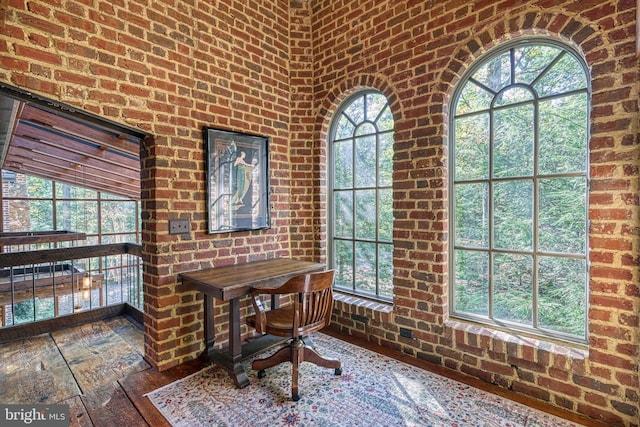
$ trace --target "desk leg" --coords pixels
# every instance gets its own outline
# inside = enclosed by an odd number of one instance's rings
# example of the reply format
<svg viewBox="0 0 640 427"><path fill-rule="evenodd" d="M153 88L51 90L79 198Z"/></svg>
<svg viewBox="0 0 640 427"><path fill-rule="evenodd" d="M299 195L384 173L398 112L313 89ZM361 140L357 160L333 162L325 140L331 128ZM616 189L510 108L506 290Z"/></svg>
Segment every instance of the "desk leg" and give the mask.
<svg viewBox="0 0 640 427"><path fill-rule="evenodd" d="M237 387L242 388L249 385L249 380L244 370L242 363L243 356L242 352L241 333L240 305L239 298L234 298L229 301L229 351L231 359L231 366L229 372L233 380Z"/></svg>
<svg viewBox="0 0 640 427"><path fill-rule="evenodd" d="M204 295L204 327L205 349L202 354L203 358L215 363L225 369L229 374L237 387L243 388L249 385L249 380L244 370L242 362L243 356L243 350L241 341L240 306L239 298L234 298L229 301L229 346L228 351L222 351L214 349L215 338L213 300L211 296Z"/></svg>
<svg viewBox="0 0 640 427"><path fill-rule="evenodd" d="M227 351L214 349L215 336L214 332L213 305L213 298L205 295L204 304L204 311L205 323L204 327L205 343L205 351L201 355L226 370L238 388L243 388L249 385L250 383L242 362L245 359L283 342L284 338L266 335L256 339L246 345L242 346L241 337L240 297L229 300L229 346ZM278 301L273 301L273 304L278 305Z"/></svg>
<svg viewBox="0 0 640 427"><path fill-rule="evenodd" d="M203 355L208 355L210 350L214 349L215 337L214 318L214 314L213 298L210 296L205 294L203 303L204 307L204 341L205 347Z"/></svg>

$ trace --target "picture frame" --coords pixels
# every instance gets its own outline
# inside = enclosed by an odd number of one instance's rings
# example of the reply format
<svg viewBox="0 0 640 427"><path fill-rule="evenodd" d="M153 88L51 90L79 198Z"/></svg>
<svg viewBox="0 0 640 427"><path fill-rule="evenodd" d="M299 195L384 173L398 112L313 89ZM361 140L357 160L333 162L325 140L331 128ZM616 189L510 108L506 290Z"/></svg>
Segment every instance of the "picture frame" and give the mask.
<svg viewBox="0 0 640 427"><path fill-rule="evenodd" d="M269 179L269 137L260 136L208 127L204 127L206 162L208 220L208 234L267 229L270 228Z"/></svg>

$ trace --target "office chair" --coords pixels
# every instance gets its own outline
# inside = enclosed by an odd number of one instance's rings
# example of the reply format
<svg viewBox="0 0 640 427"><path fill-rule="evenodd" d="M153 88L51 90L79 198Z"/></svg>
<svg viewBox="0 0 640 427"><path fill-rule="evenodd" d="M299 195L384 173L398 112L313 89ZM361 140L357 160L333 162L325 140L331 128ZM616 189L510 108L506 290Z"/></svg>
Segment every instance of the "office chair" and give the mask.
<svg viewBox="0 0 640 427"><path fill-rule="evenodd" d="M322 367L333 368L335 375L342 375L341 362L336 359L325 358L316 351L306 335L319 330L330 324L333 302L332 286L334 278L334 270L300 275L292 278L278 288L256 288L251 291L252 302L256 314L247 318L247 323L259 333L291 338L288 344L269 357L252 361L252 369L258 370L258 378L264 378L266 369L287 361L292 362L292 384L291 395L293 401L299 401L298 378L299 366L301 362L307 361ZM293 294L291 303L279 308L268 310L263 307L261 295L283 295Z"/></svg>

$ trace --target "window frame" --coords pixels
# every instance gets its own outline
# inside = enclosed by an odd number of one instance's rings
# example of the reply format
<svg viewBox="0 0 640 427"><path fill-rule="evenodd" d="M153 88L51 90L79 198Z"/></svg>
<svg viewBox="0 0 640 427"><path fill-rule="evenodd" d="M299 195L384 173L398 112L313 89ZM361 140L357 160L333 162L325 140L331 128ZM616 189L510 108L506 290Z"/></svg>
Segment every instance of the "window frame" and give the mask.
<svg viewBox="0 0 640 427"><path fill-rule="evenodd" d="M141 201L119 195L83 187L81 182L74 184L66 183L23 173L25 177L30 176L50 183L50 193L48 197L43 196L10 196L3 194L1 199L4 206L14 200L28 203L37 202L51 202L51 216L52 224L51 231L63 231L58 228L58 221L61 215L59 203L81 203L83 209L81 213L85 222L84 229L76 229L72 231L86 234L86 241L82 244L106 244L105 240L114 239L120 239L125 242L140 244L142 232L141 225ZM105 232L103 226L104 204L121 203L132 204L135 215L135 230L130 230L123 232ZM96 232L90 232L86 228L86 214L84 204L95 203L96 213L95 222ZM71 190L75 189L84 193L90 192L91 196L70 195L69 197L60 196L57 191L65 186ZM70 242L54 242L53 248L70 246ZM135 236L135 240L127 239L127 236ZM5 175L1 181L4 186ZM9 172L17 175L17 172Z"/></svg>
<svg viewBox="0 0 640 427"><path fill-rule="evenodd" d="M376 164L376 186L367 188L376 189L376 239L363 239L356 236L356 227L355 212L356 206L355 197L353 201L352 213L354 231L351 239L341 238L336 238L335 198L334 200L335 189L336 168L334 144L339 123L343 113L358 99L371 95L378 95L384 97L386 104L380 111L379 116L387 107L392 115L391 106L387 97L378 90L368 88L354 92L343 100L337 109L330 122L327 143L327 189L328 193L327 202L327 250L328 268L337 269L335 259L335 240L348 241L354 245L358 241L375 243L376 249L376 267L379 261L379 249L381 245L389 245L391 252L391 295L380 294L380 270L376 269L376 276L375 293L364 292L357 289L355 269L356 258L355 250L352 250L352 260L353 272L351 289L333 282L335 291L385 303L392 303L393 299L393 234L389 242L380 240L378 223L379 219L379 207L380 200L379 189L387 189L391 191L391 212L393 212L393 176L388 186L381 186L378 181L380 168L379 158ZM376 151L379 147L380 135L391 134L392 144L395 126L395 119L394 126L389 130L380 131L377 126L375 135L376 139ZM354 127L354 133L351 139L355 140L355 130L364 123L368 123L368 120L363 120ZM359 188L353 182L350 191L354 192ZM391 232L393 233L393 218L392 216ZM393 154L390 160L393 169ZM356 157L354 152L354 163Z"/></svg>
<svg viewBox="0 0 640 427"><path fill-rule="evenodd" d="M475 60L458 81L451 97L449 123L450 134L449 145L449 163L450 178L448 187L449 231L449 248L448 255L450 267L448 283L449 295L449 313L451 318L479 323L500 329L531 334L538 337L547 338L580 345L588 345L589 277L589 190L591 180L589 170L590 119L592 90L589 68L581 53L568 44L550 37L526 37L501 44ZM530 327L516 322L494 319L492 297L493 283L493 273L490 266L488 273L488 312L486 316L473 314L456 310L456 250L469 249L463 245L456 246L456 184L467 180L456 181L456 121L459 117L479 113L475 112L457 115L458 103L467 84L478 70L500 56L522 47L533 45L542 45L555 47L574 57L580 65L586 81L586 87L576 92L584 92L586 96L586 144L584 177L586 184L584 222L585 220L584 252L579 256L560 254L553 254L557 257L584 260L585 267L584 290L585 313L582 337L556 330L540 327L538 320L539 311L537 273L539 258L550 253L540 249L538 239L539 224L538 219L540 191L537 189L542 178L539 172L540 148L539 125L540 113L537 106L543 100L553 98L549 96L528 101L536 104L533 120L533 149L534 169L529 178L534 186L531 198L533 205L532 217L533 247L529 252L532 258L532 319ZM489 208L488 248L482 251L487 253L489 265L495 254L519 254L517 250L495 249L494 210L495 195L490 192L487 201ZM492 130L493 112L501 108L494 105L495 97L485 111L489 112L488 135L488 157L492 159L495 136ZM485 182L491 187L497 182L513 182L523 177L505 179L496 177L491 170L493 160L489 160L488 176ZM519 84L512 82L500 89L496 94L504 92L508 87L514 87ZM572 91L564 91L554 97L566 96ZM562 174L555 174L552 179L562 178Z"/></svg>

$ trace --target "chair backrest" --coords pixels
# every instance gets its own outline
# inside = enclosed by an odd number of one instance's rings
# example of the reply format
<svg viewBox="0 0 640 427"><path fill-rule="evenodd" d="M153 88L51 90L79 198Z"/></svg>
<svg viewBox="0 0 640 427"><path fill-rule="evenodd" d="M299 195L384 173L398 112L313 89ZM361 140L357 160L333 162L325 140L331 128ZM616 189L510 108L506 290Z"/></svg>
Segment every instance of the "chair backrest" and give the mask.
<svg viewBox="0 0 640 427"><path fill-rule="evenodd" d="M311 273L294 277L288 281L278 289L279 293L285 294L290 293L294 294L294 305L293 336L296 337L321 329L330 324L333 305L333 297L332 288L335 270L328 270L323 272Z"/></svg>

